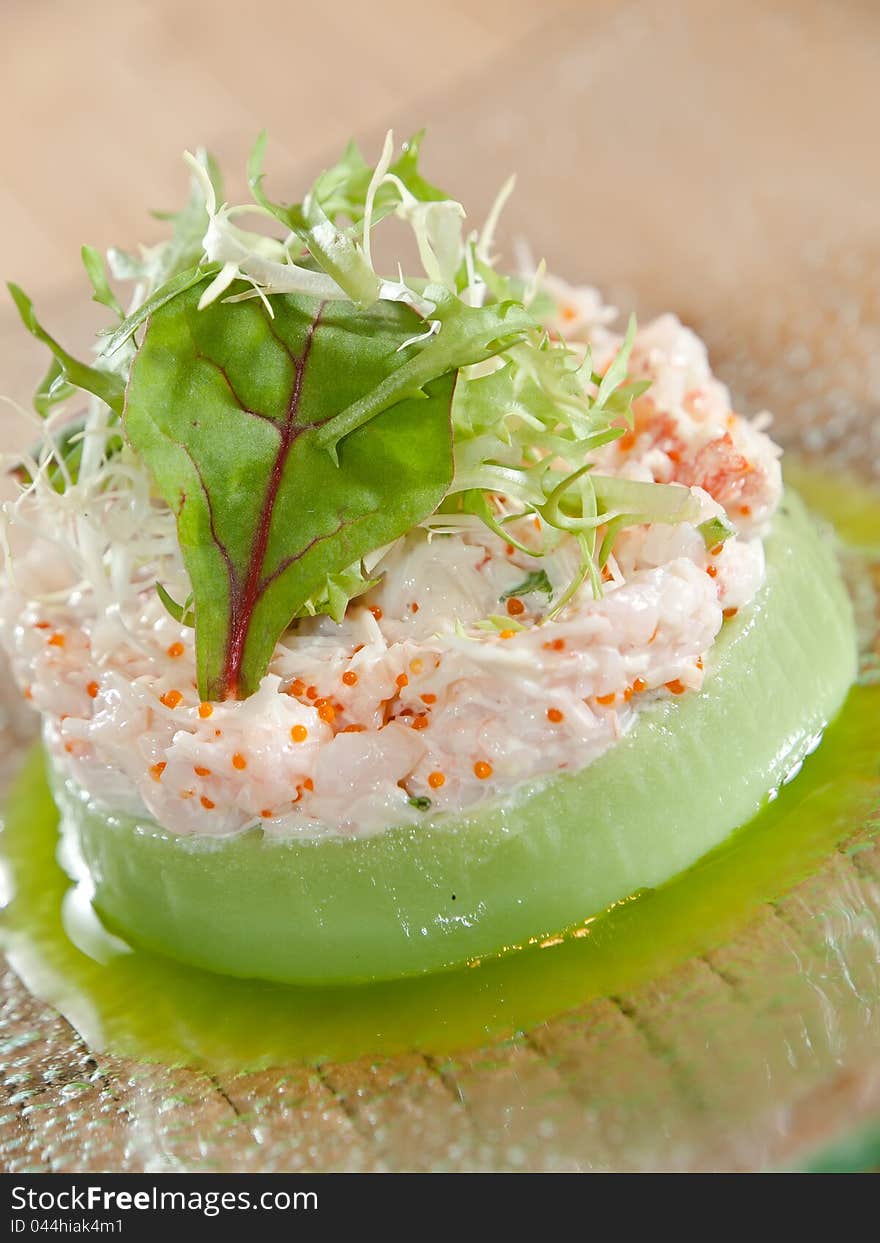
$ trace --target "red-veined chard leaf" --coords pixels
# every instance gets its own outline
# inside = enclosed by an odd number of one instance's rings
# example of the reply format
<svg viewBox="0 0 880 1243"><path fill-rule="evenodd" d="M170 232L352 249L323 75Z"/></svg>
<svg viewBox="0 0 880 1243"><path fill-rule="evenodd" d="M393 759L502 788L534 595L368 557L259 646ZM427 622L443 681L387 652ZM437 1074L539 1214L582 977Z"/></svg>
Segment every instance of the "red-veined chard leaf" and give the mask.
<svg viewBox="0 0 880 1243"><path fill-rule="evenodd" d="M386 398L395 373L405 376L419 345L401 346L424 328L422 320L406 305L382 301L365 311L345 302L322 303L301 295L274 296L272 319L259 299L196 309L205 281L155 309L132 367L124 415L125 434L147 465L163 497L176 513L179 539L194 598L199 688L204 698L245 697L256 690L280 635L306 601L325 588L328 578L403 534L436 509L450 485L453 470L450 413L456 363L439 354L433 376L420 367L417 384L395 386L393 405ZM325 440L339 415L352 407L362 410L377 392L376 413L335 444L338 465Z"/></svg>

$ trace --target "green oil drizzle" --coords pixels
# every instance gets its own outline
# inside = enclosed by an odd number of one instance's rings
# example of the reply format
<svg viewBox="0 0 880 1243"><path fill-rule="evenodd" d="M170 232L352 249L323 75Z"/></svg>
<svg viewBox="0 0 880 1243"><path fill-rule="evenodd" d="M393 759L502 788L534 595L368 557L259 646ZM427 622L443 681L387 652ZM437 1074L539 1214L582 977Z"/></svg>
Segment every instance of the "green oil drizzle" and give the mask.
<svg viewBox="0 0 880 1243"><path fill-rule="evenodd" d="M58 819L46 784L41 753L31 755L10 797L2 843L9 899L3 916L2 939L12 964L33 991L56 1006L94 1047L132 1058L202 1066L217 1072L259 1068L297 1060L340 1060L412 1050L441 1055L519 1030L599 997L620 993L726 941L759 909L814 872L837 847L860 848L880 812L880 761L877 744L880 715L880 684L854 686L839 717L796 779L724 845L668 884L622 903L569 935L455 972L388 983L339 987L291 987L220 977L138 950L115 946L83 918L79 898L56 859ZM864 548L880 542L880 503L873 494L846 488L843 530ZM827 518L836 519L833 487L800 471L799 488Z"/></svg>

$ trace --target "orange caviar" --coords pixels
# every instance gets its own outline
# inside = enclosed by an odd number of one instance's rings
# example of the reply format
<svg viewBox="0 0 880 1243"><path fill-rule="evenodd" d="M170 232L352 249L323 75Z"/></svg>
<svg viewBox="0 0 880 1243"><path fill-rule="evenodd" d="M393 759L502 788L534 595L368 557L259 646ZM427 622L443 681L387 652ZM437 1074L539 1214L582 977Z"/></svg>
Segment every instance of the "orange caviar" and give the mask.
<svg viewBox="0 0 880 1243"><path fill-rule="evenodd" d="M666 687L672 694L679 695L683 693L687 690L684 684L680 679L675 679L664 684Z"/></svg>
<svg viewBox="0 0 880 1243"><path fill-rule="evenodd" d="M431 789L438 789L444 785L446 779L444 774L439 771L432 771L428 777L428 783Z"/></svg>
<svg viewBox="0 0 880 1243"><path fill-rule="evenodd" d="M306 690L306 697L313 700L318 698L318 689L314 686L309 686Z"/></svg>
<svg viewBox="0 0 880 1243"><path fill-rule="evenodd" d="M377 622L381 620L383 616L383 613L381 608L377 606L372 606L369 610Z"/></svg>
<svg viewBox="0 0 880 1243"><path fill-rule="evenodd" d="M312 780L309 776L303 782L303 787L310 791L314 791L314 785Z"/></svg>
<svg viewBox="0 0 880 1243"><path fill-rule="evenodd" d="M247 766L246 758L239 752L235 752L232 757L232 766L238 770L244 770Z"/></svg>
<svg viewBox="0 0 880 1243"><path fill-rule="evenodd" d="M509 615L514 616L521 615L525 610L525 606L521 600L515 596L507 600L507 611Z"/></svg>
<svg viewBox="0 0 880 1243"><path fill-rule="evenodd" d="M301 743L305 741L308 736L308 731L307 727L301 724L296 724L291 728L290 733L292 740L297 743Z"/></svg>
<svg viewBox="0 0 880 1243"><path fill-rule="evenodd" d="M267 819L272 818L274 813L271 809L267 809L263 808L259 814L262 819Z"/></svg>
<svg viewBox="0 0 880 1243"><path fill-rule="evenodd" d="M151 776L155 781L159 781L166 767L166 762L158 762L151 767L149 771Z"/></svg>
<svg viewBox="0 0 880 1243"><path fill-rule="evenodd" d="M511 629L505 629L500 631L500 635L499 637L503 640L511 639L515 635L515 631Z"/></svg>
<svg viewBox="0 0 880 1243"><path fill-rule="evenodd" d="M409 684L408 676L404 673L400 673L396 678L396 684L401 690Z"/></svg>
<svg viewBox="0 0 880 1243"><path fill-rule="evenodd" d="M420 695L421 701L427 705L432 705L436 702L437 698L436 694L430 693L424 693Z"/></svg>
<svg viewBox="0 0 880 1243"><path fill-rule="evenodd" d="M473 765L473 770L476 777L481 780L485 780L491 777L493 770L491 765L485 761L478 761Z"/></svg>
<svg viewBox="0 0 880 1243"><path fill-rule="evenodd" d="M613 692L599 696L596 697L597 703L606 706L613 704L616 698L616 694Z"/></svg>
<svg viewBox="0 0 880 1243"><path fill-rule="evenodd" d="M199 776L208 776L211 774L211 770L209 768L202 766L194 766L194 773Z"/></svg>
<svg viewBox="0 0 880 1243"><path fill-rule="evenodd" d="M723 543L718 543L709 550L711 556L718 556L722 552L723 548Z"/></svg>
<svg viewBox="0 0 880 1243"><path fill-rule="evenodd" d="M184 645L179 641L171 644L167 649L168 657L177 658L183 655L184 651Z"/></svg>
<svg viewBox="0 0 880 1243"><path fill-rule="evenodd" d="M55 632L48 641L50 646L63 647L65 646L65 637L63 634Z"/></svg>
<svg viewBox="0 0 880 1243"><path fill-rule="evenodd" d="M358 681L358 674L350 669L342 674L342 681L345 685L350 686L356 685Z"/></svg>
<svg viewBox="0 0 880 1243"><path fill-rule="evenodd" d="M306 690L305 683L300 679L298 678L294 680L289 688L288 693L297 696L302 696Z"/></svg>
<svg viewBox="0 0 880 1243"><path fill-rule="evenodd" d="M750 516L752 512L751 506L747 505L740 505L740 513L744 516Z"/></svg>
<svg viewBox="0 0 880 1243"><path fill-rule="evenodd" d="M420 714L422 715L415 716L412 722L412 728L416 730L420 730L428 727L429 723L429 717L425 714Z"/></svg>
<svg viewBox="0 0 880 1243"><path fill-rule="evenodd" d="M315 705L318 707L318 714L321 720L328 724L332 724L335 720L336 714L336 710L333 704L326 700Z"/></svg>
<svg viewBox="0 0 880 1243"><path fill-rule="evenodd" d="M414 614L418 613L420 607L418 603L414 601L410 603L409 607L411 612Z"/></svg>
<svg viewBox="0 0 880 1243"><path fill-rule="evenodd" d="M361 724L353 723L345 726L341 732L346 733L351 733L364 732L366 727Z"/></svg>
<svg viewBox="0 0 880 1243"><path fill-rule="evenodd" d="M633 682L632 689L634 693L643 693L647 688L647 683L645 679L641 677L636 677Z"/></svg>
<svg viewBox="0 0 880 1243"><path fill-rule="evenodd" d="M177 707L181 702L183 697L180 691L175 689L171 689L160 696L160 702L168 708L173 709Z"/></svg>
<svg viewBox="0 0 880 1243"><path fill-rule="evenodd" d="M737 614L738 610L737 608L726 608L722 611L724 619L729 619L733 617Z"/></svg>
<svg viewBox="0 0 880 1243"><path fill-rule="evenodd" d="M547 641L543 645L544 650L562 651L565 647L565 640L561 638L558 638L551 641Z"/></svg>
<svg viewBox="0 0 880 1243"><path fill-rule="evenodd" d="M209 718L213 712L213 708L211 704L206 702L201 702L198 708L198 714L200 718L205 719Z"/></svg>
<svg viewBox="0 0 880 1243"><path fill-rule="evenodd" d="M715 578L718 573L718 568L715 564L711 564L706 567L706 572L710 577Z"/></svg>
<svg viewBox="0 0 880 1243"><path fill-rule="evenodd" d="M95 681L90 681L86 688L87 694L93 699L97 697L99 690L99 684Z"/></svg>
<svg viewBox="0 0 880 1243"><path fill-rule="evenodd" d="M623 692L623 698L625 702L629 702L631 700L633 693L633 687L630 686L625 688Z"/></svg>
<svg viewBox="0 0 880 1243"><path fill-rule="evenodd" d="M547 709L546 715L548 720L554 723L560 723L564 718L563 712L557 708L553 707Z"/></svg>
<svg viewBox="0 0 880 1243"><path fill-rule="evenodd" d="M207 810L211 810L215 808L215 803L209 798L205 796L201 796L200 801L202 806Z"/></svg>

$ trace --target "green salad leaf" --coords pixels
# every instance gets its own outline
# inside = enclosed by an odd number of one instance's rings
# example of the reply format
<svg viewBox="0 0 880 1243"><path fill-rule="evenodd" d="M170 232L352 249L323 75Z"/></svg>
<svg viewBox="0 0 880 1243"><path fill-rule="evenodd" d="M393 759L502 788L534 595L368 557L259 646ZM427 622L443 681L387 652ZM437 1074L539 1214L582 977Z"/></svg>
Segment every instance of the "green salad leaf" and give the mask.
<svg viewBox="0 0 880 1243"><path fill-rule="evenodd" d="M453 475L450 406L456 376L451 369L426 375L421 389L410 383L396 389L393 403L369 399L410 365L418 347L404 343L419 332L419 317L403 304L382 302L365 311L349 303L324 304L298 295L275 296L271 318L260 300L197 309L203 286L196 284L155 310L132 366L123 429L177 517L179 541L194 597L200 694L209 699L251 695L265 672L279 636L333 576L415 526L441 502ZM322 442L322 433L341 419L343 425L335 463ZM342 411L370 405L370 417L349 430Z"/></svg>
<svg viewBox="0 0 880 1243"><path fill-rule="evenodd" d="M198 681L203 698L245 697L256 690L282 633L299 619L322 614L341 623L350 602L376 586L383 550L417 526L449 535L479 524L535 562L508 597L536 592L547 597L546 620L558 615L586 582L600 596L603 568L621 528L642 523L695 523L711 548L734 530L723 515L700 524L700 506L687 488L603 476L601 451L632 426L632 406L648 385L628 377L635 321L607 366L596 372L587 346L570 345L541 325L555 318L555 296L540 264L532 277L499 272L492 255L495 229L513 180L503 186L481 230L465 231L463 206L421 174L421 133L395 151L390 133L374 165L352 143L296 203L271 198L264 184L265 135L257 139L248 166L251 201L228 205L216 165L204 151L187 157L193 184L183 210L159 215L171 225L169 238L133 253L108 251L110 276L134 286L122 303L96 250L81 251L94 297L114 318L99 335L94 363L80 362L44 329L22 289L9 286L24 324L51 352L50 366L33 399L45 427L43 441L16 469L35 504L62 505L58 494L85 485L69 512L106 494L112 507L130 485L170 537L172 512L190 591L182 605L157 583L163 606L182 624L195 626ZM373 233L391 217L408 237L398 259L381 270L374 259ZM145 540L135 572L163 577L156 541ZM69 416L64 404L79 392L88 395L85 412ZM508 617L492 616L487 627L518 628Z"/></svg>
<svg viewBox="0 0 880 1243"><path fill-rule="evenodd" d="M124 382L118 375L110 371L96 368L78 360L62 347L43 327L37 318L31 300L18 285L10 282L8 288L24 325L34 337L48 347L53 356L54 365L38 390L36 400L50 397L54 385L60 380L65 383L95 395L103 401L117 414L121 413L124 395Z"/></svg>
<svg viewBox="0 0 880 1243"><path fill-rule="evenodd" d="M535 592L542 593L549 597L553 595L553 589L545 570L541 569L529 573L524 580L500 595L499 601L503 602L511 598L524 596Z"/></svg>

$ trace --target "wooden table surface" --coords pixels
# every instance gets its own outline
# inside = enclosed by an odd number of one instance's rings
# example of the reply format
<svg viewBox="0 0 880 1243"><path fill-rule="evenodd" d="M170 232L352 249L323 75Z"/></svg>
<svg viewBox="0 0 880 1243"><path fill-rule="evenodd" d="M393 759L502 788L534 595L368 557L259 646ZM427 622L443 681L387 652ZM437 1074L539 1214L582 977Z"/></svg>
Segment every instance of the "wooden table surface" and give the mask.
<svg viewBox="0 0 880 1243"><path fill-rule="evenodd" d="M0 19L3 178L0 184L0 273L22 283L63 340L83 347L93 326L78 248L156 240L159 227L145 211L176 206L186 189L181 149L206 144L232 169L232 192L243 190L245 156L257 130L270 129L276 183L295 191L354 134L373 152L390 125L399 136L428 125L427 162L434 177L483 211L509 171L520 174L503 239L524 233L557 271L595 282L641 314L672 306L708 338L718 370L747 410L770 406L787 441L880 478L880 165L875 154L880 98L880 8L871 0L679 0L666 4L563 0L416 4L395 0L315 6L256 0L247 6L199 0L5 0ZM6 973L1 1040L6 1106L0 1114L0 1156L8 1169L428 1169L755 1168L792 1159L880 1113L880 954L880 852L836 855L820 875L770 907L733 942L628 997L604 1000L503 1042L438 1063L421 1055L218 1077L198 1071L141 1066L86 1048L69 1025ZM0 389L24 402L43 362L7 304L0 307ZM25 421L7 406L0 418L4 447L27 437Z"/></svg>

